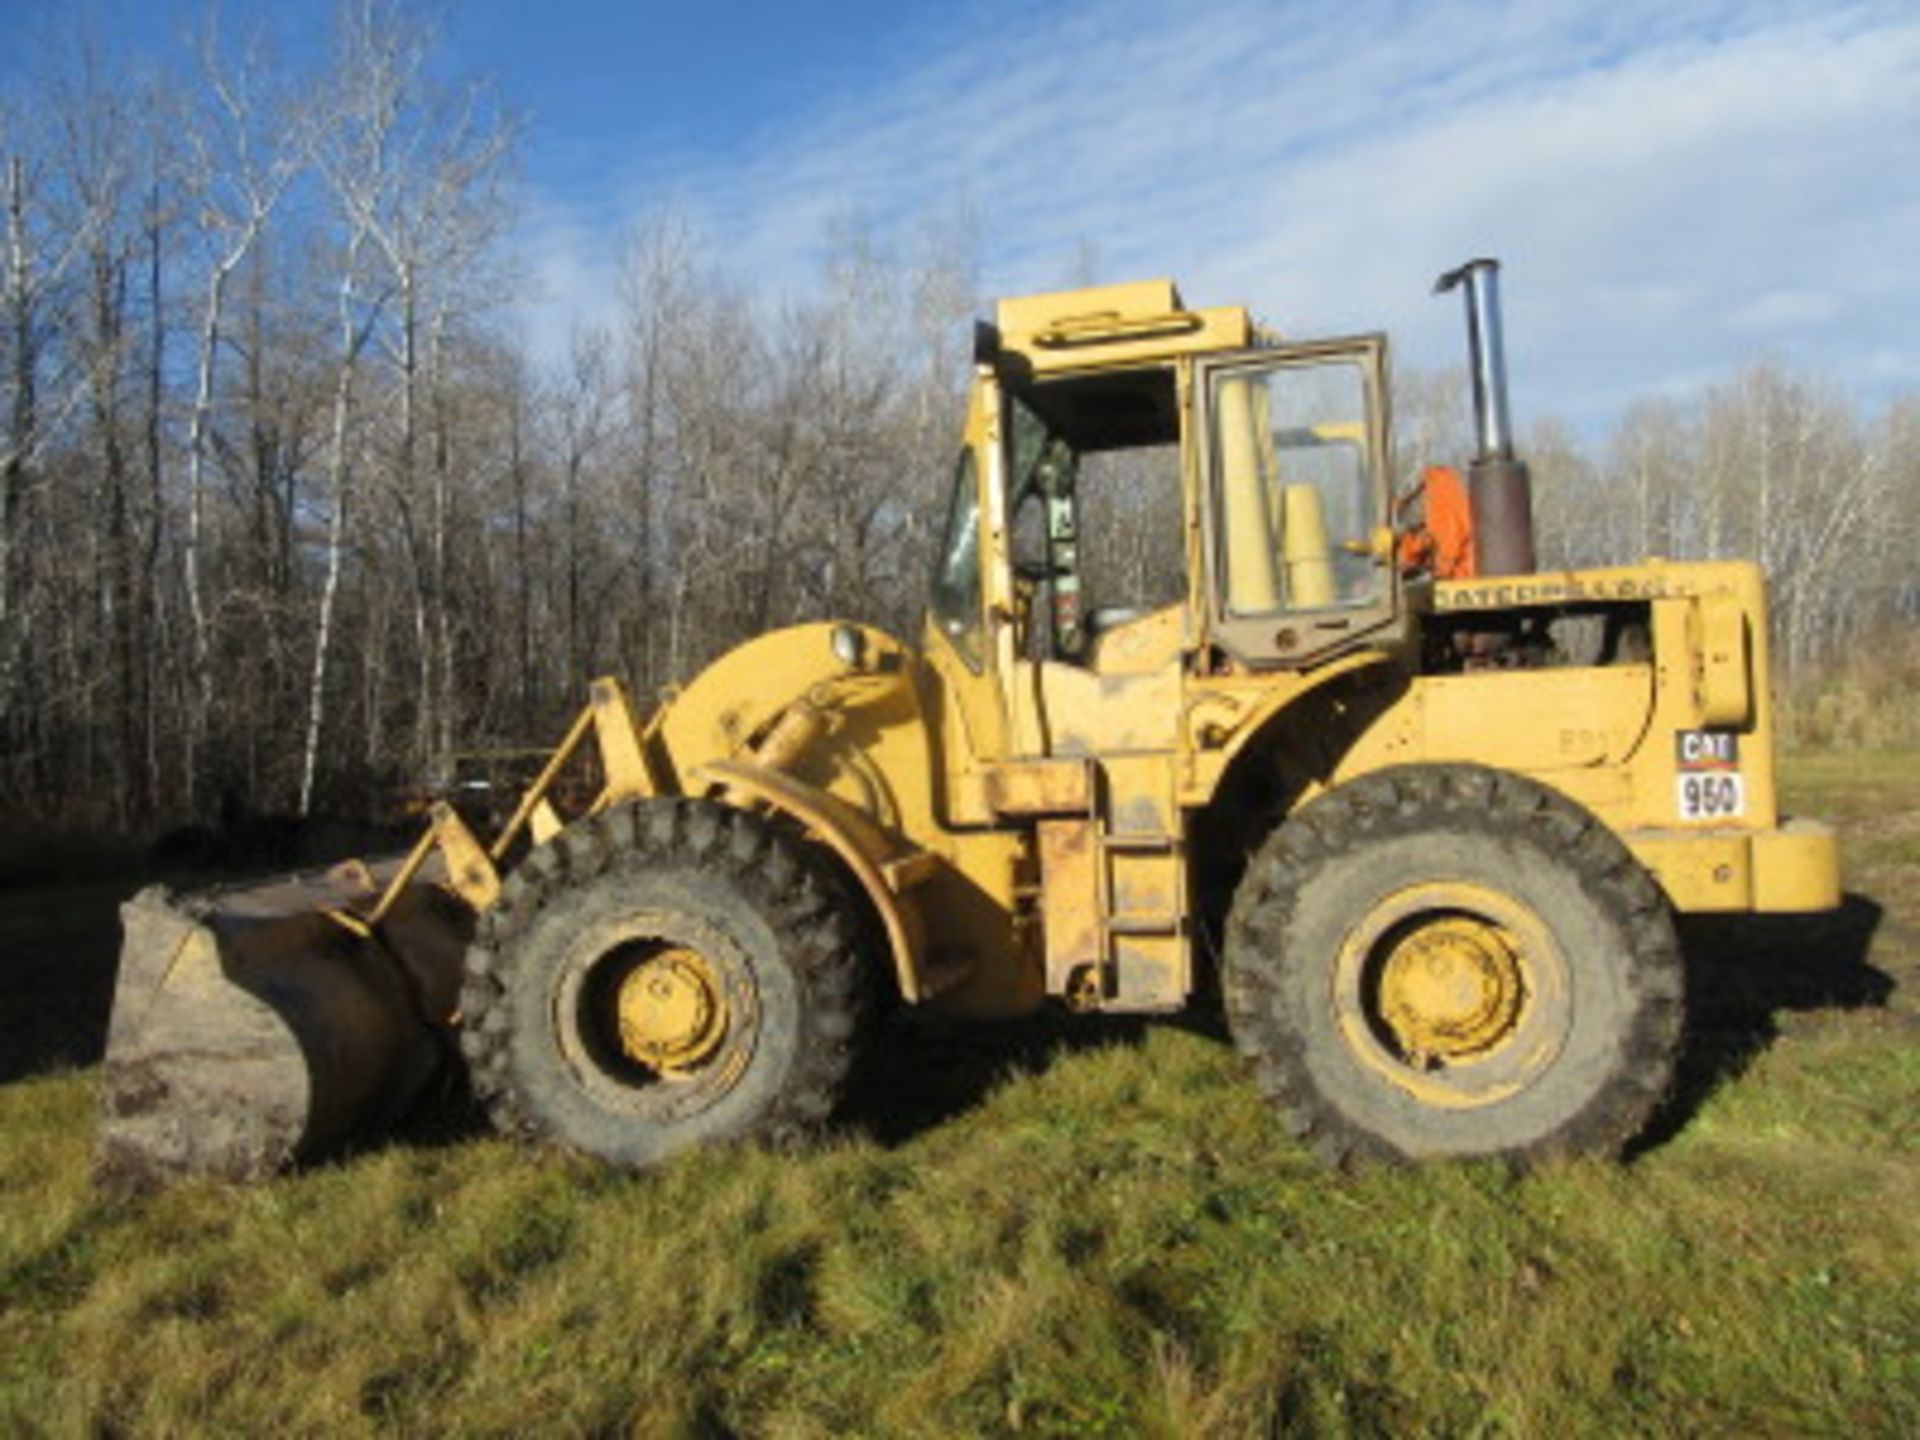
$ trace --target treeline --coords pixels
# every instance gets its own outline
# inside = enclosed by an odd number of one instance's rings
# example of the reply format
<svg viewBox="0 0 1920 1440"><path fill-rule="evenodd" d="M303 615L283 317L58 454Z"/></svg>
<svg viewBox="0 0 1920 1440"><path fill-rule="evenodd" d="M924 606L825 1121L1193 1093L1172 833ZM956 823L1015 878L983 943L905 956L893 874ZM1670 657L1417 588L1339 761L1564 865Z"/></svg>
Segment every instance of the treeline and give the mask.
<svg viewBox="0 0 1920 1440"><path fill-rule="evenodd" d="M442 777L459 747L549 741L595 672L623 673L644 697L741 636L802 614L863 613L898 625L910 618L962 382L962 334L975 302L965 231L927 232L909 261L883 257L854 223L824 238L828 255L813 298L773 309L717 278L698 235L665 217L626 239L619 292L558 363L540 363L512 326L513 127L481 88L438 78L431 35L406 12L361 2L342 7L328 64L294 69L208 26L182 66L135 81L121 58L83 46L0 118L5 217L3 450L0 483L0 789L14 810L130 829L227 808L360 811L389 804L394 787Z"/></svg>
<svg viewBox="0 0 1920 1440"><path fill-rule="evenodd" d="M1602 451L1589 457L1549 425L1537 435L1533 459L1545 482L1539 519L1548 559L1567 564L1616 562L1642 556L1753 558L1767 573L1776 676L1788 687L1805 683L1871 644L1904 638L1909 653L1920 594L1920 392L1907 393L1870 415L1833 387L1762 361L1693 399L1642 401L1621 417Z"/></svg>
<svg viewBox="0 0 1920 1440"><path fill-rule="evenodd" d="M1690 398L1643 400L1630 406L1599 445L1585 444L1551 416L1526 426L1520 444L1533 472L1540 561L1543 567L1621 564L1647 557L1756 559L1767 572L1775 678L1789 689L1821 676L1864 646L1891 640L1913 664L1914 621L1920 620L1920 392L1906 392L1872 414L1831 385L1766 359ZM1457 462L1473 450L1468 418L1460 408L1469 380L1463 371L1400 377L1394 401L1403 472L1412 463Z"/></svg>
<svg viewBox="0 0 1920 1440"><path fill-rule="evenodd" d="M808 298L776 302L722 280L705 238L664 217L624 239L619 290L556 363L513 331L514 126L482 87L442 77L431 34L406 11L356 0L341 10L325 64L295 67L210 24L175 65L136 76L127 59L79 42L0 112L4 250L0 327L0 799L19 815L137 832L227 808L378 813L400 786L443 780L462 750L549 743L595 673L621 673L643 698L746 635L801 617L856 614L901 629L915 623L957 432L969 319L982 309L970 225L960 216L887 249L851 221L822 237L824 262ZM1916 610L1914 496L1920 396L1871 416L1807 378L1763 366L1698 400L1638 407L1596 453L1548 423L1532 448L1554 560L1755 553L1771 567L1784 657L1802 671ZM1466 453L1455 377L1409 376L1400 389L1404 465ZM1119 505L1115 524L1152 525L1158 506ZM1161 548L1134 534L1109 553L1147 558Z"/></svg>

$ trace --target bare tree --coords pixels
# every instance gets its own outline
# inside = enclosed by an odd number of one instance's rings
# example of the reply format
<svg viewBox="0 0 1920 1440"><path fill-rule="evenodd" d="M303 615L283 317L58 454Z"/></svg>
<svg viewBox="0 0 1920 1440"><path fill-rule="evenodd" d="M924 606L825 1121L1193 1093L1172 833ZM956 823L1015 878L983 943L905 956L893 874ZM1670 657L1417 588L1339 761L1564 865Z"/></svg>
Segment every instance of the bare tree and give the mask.
<svg viewBox="0 0 1920 1440"><path fill-rule="evenodd" d="M192 636L192 694L185 737L189 783L197 770L199 745L213 701L212 635L206 595L206 487L218 367L223 345L229 287L235 275L254 253L279 202L309 160L312 115L276 86L255 36L232 58L224 53L215 11L199 39L198 56L205 101L187 132L189 166L185 183L198 230L208 247L197 327L195 381L187 438L187 519L182 567Z"/></svg>
<svg viewBox="0 0 1920 1440"><path fill-rule="evenodd" d="M36 177L37 165L22 153L16 129L6 153L6 259L4 300L6 345L7 429L0 451L0 717L11 713L18 690L20 661L32 635L38 602L25 544L42 455L87 393L87 375L69 373L57 384L51 406L44 402L42 386L52 302L70 268L92 242L99 217L86 215L57 228L48 222Z"/></svg>
<svg viewBox="0 0 1920 1440"><path fill-rule="evenodd" d="M366 51L380 51L368 74L389 114L384 173L375 182L347 189L386 268L395 299L396 323L387 355L398 372L399 434L390 494L399 512L412 568L417 664L415 747L419 761L442 769L452 744L454 660L449 594L449 534L455 498L444 422L448 388L448 330L457 316L491 302L483 261L499 233L503 212L497 189L512 134L477 86L442 95L429 86L422 67L431 42L425 31L362 0L358 22ZM420 496L423 439L429 452L425 497ZM423 438L423 412L432 412L431 434Z"/></svg>
<svg viewBox="0 0 1920 1440"><path fill-rule="evenodd" d="M557 499L562 537L560 633L560 677L580 676L595 648L601 587L594 572L593 514L592 473L611 441L614 427L615 379L610 337L604 329L581 325L572 336L568 362L552 392L559 471Z"/></svg>
<svg viewBox="0 0 1920 1440"><path fill-rule="evenodd" d="M632 611L638 618L636 643L631 647L641 683L649 688L662 680L662 650L656 643L656 572L661 565L657 511L672 489L673 428L669 381L678 340L694 323L702 281L694 266L698 240L683 218L662 213L643 222L628 236L622 252L619 283L629 431L628 484L622 497L627 519L618 532L629 535Z"/></svg>
<svg viewBox="0 0 1920 1440"><path fill-rule="evenodd" d="M967 203L894 229L842 215L825 234L826 265L798 292L777 297L721 281L714 242L668 214L642 225L624 246L616 311L555 363L496 321L509 274L511 129L481 91L449 78L411 0L346 0L330 73L311 78L210 28L178 65L134 86L124 58L82 42L0 118L0 798L15 808L125 826L210 810L228 791L249 807L340 808L406 774L443 776L457 745L537 741L577 703L583 676L613 668L651 690L755 632L836 613L911 627L956 443L978 285L977 221ZM1529 433L1544 559L1558 565L1755 554L1771 571L1775 652L1796 684L1919 620L1920 398L1873 407L1774 361L1697 395L1644 401L1603 431L1538 420ZM1178 593L1186 564L1171 451L1164 464L1089 465L1086 563L1101 603L1151 603ZM1462 373L1396 375L1397 481L1470 450Z"/></svg>
<svg viewBox="0 0 1920 1440"><path fill-rule="evenodd" d="M315 156L339 205L346 232L337 280L337 346L334 367L327 486L329 507L324 574L314 626L298 802L300 814L312 812L326 704L328 672L345 561L349 514L354 502L354 430L356 387L363 357L391 297L391 289L368 285L364 267L393 184L396 135L406 94L422 60L412 36L384 25L385 16L368 0L344 10L344 33L334 92Z"/></svg>

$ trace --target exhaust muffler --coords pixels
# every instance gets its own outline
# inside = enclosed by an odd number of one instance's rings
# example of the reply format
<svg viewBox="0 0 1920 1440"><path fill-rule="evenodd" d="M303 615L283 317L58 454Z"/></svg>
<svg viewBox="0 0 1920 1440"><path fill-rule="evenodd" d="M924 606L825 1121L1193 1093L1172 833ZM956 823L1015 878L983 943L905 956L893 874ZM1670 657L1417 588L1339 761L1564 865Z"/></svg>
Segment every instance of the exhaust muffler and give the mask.
<svg viewBox="0 0 1920 1440"><path fill-rule="evenodd" d="M1499 261L1479 257L1441 276L1434 287L1436 295L1464 286L1468 323L1477 452L1468 467L1468 485L1477 576L1532 574L1537 568L1529 470L1515 452L1508 395L1498 285Z"/></svg>

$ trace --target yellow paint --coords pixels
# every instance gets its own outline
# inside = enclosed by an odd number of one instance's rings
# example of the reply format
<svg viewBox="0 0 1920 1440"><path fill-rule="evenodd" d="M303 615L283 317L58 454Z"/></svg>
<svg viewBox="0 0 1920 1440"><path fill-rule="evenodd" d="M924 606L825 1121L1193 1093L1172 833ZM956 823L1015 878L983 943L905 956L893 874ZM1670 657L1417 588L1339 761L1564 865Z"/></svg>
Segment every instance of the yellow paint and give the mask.
<svg viewBox="0 0 1920 1440"><path fill-rule="evenodd" d="M862 890L885 929L902 993L909 1001L925 998L936 988L921 911L898 882L908 878L916 886L931 878L932 869L908 863L933 856L911 849L904 837L881 828L871 817L838 797L776 772L742 762L713 761L688 772L687 780L693 788L711 787L732 803L750 807L759 802L798 821L809 835L835 852Z"/></svg>
<svg viewBox="0 0 1920 1440"><path fill-rule="evenodd" d="M1828 827L1807 820L1791 820L1778 829L1650 829L1625 831L1622 836L1632 853L1652 872L1677 909L1688 912L1731 912L1806 913L1836 908L1842 901L1837 839Z"/></svg>
<svg viewBox="0 0 1920 1440"><path fill-rule="evenodd" d="M1093 819L1092 818L1040 820L1036 832L1045 907L1046 987L1050 993L1065 994L1072 992L1076 976L1086 971L1096 974L1103 963L1098 837Z"/></svg>
<svg viewBox="0 0 1920 1440"><path fill-rule="evenodd" d="M1472 914L1443 912L1393 937L1380 974L1378 997L1379 1013L1397 1035L1402 1051L1410 1056L1454 1060L1490 1049L1512 1030L1526 997L1521 955L1504 928Z"/></svg>
<svg viewBox="0 0 1920 1440"><path fill-rule="evenodd" d="M1321 492L1312 485L1290 484L1283 489L1283 550L1291 605L1305 609L1329 606L1337 601L1333 561Z"/></svg>
<svg viewBox="0 0 1920 1440"><path fill-rule="evenodd" d="M1567 965L1543 919L1511 896L1482 886L1450 882L1414 885L1392 892L1354 921L1336 958L1330 1001L1341 1033L1353 1058L1420 1102L1448 1109L1471 1109L1495 1103L1523 1090L1560 1053L1570 1021Z"/></svg>
<svg viewBox="0 0 1920 1440"><path fill-rule="evenodd" d="M1785 913L1823 911L1838 908L1842 901L1838 838L1830 828L1813 820L1797 819L1787 821L1779 829L1754 832L1750 838L1753 867L1753 909Z"/></svg>
<svg viewBox="0 0 1920 1440"><path fill-rule="evenodd" d="M1180 605L1169 606L1103 630L1098 634L1086 664L1088 670L1104 678L1165 673L1178 665L1185 643L1187 617Z"/></svg>
<svg viewBox="0 0 1920 1440"><path fill-rule="evenodd" d="M1211 353L1249 345L1252 325L1244 308L1231 307L1194 311L1185 309L1171 280L1154 280L1002 300L996 310L1001 350L1017 357L1036 374L1162 361L1174 355Z"/></svg>
<svg viewBox="0 0 1920 1440"><path fill-rule="evenodd" d="M1698 628L1692 639L1698 649L1700 669L1698 681L1701 715L1706 724L1718 727L1744 727L1751 718L1753 693L1747 634L1747 615L1737 595L1722 592L1703 596L1697 604Z"/></svg>
<svg viewBox="0 0 1920 1440"><path fill-rule="evenodd" d="M1001 364L977 366L963 428L978 515L980 609L965 647L929 621L917 649L861 626L857 660L835 654L832 623L800 625L749 641L711 664L639 726L619 684L604 679L501 835L485 845L453 823L436 822L385 900L444 851L452 885L478 908L493 902L489 871L524 841L629 798L687 792L786 817L837 856L880 920L903 995L966 1014L1019 1014L1050 992L1089 1002L1160 1008L1184 998L1192 967L1187 864L1194 825L1257 745L1283 754L1301 800L1388 765L1469 762L1532 775L1617 830L1681 909L1826 908L1838 900L1838 869L1830 833L1779 824L1768 696L1765 597L1757 567L1739 563L1645 565L1437 584L1413 599L1384 584L1378 611L1334 613L1336 566L1320 492L1279 473L1262 364L1353 363L1365 377L1373 412L1322 430L1364 448L1384 498L1384 346L1377 336L1256 352L1244 310L1187 310L1169 281L1006 300L998 311ZM1099 633L1082 664L1027 659L1025 602L1011 569L1005 386L1141 366L1165 367L1184 415L1180 463L1187 599ZM1468 919L1428 917L1386 960L1371 1027L1401 1038L1395 1083L1439 1103L1482 1103L1552 1044L1526 1033L1532 998L1559 983L1539 919L1479 896ZM1381 625L1413 603L1450 617L1591 602L1645 607L1653 658L1595 668L1507 669L1421 676L1413 649ZM1745 813L1689 821L1677 811L1677 737L1689 731L1737 732ZM656 1048L690 1032L690 992L675 988L641 1029ZM563 813L563 778L595 760L603 782L584 812ZM1394 537L1373 523L1345 548L1390 562ZM1413 1054L1476 1075L1467 1092L1406 1062ZM1211 426L1191 414L1210 386L1221 411Z"/></svg>
<svg viewBox="0 0 1920 1440"><path fill-rule="evenodd" d="M1091 762L1081 757L1007 762L994 767L988 776L987 789L995 815L1006 819L1046 815L1087 815L1093 812L1095 784Z"/></svg>
<svg viewBox="0 0 1920 1440"><path fill-rule="evenodd" d="M696 951L682 947L668 947L633 968L618 984L615 1005L621 1047L628 1057L652 1069L669 1074L693 1069L712 1055L727 1033L728 1012L724 989L707 960Z"/></svg>
<svg viewBox="0 0 1920 1440"><path fill-rule="evenodd" d="M1109 676L1083 666L1060 662L1018 662L1037 690L1037 706L1023 711L1033 719L1020 728L1019 753L1083 755L1135 750L1171 750L1178 738L1182 680L1177 654L1157 670Z"/></svg>
<svg viewBox="0 0 1920 1440"><path fill-rule="evenodd" d="M1490 762L1529 773L1621 764L1643 740L1650 718L1652 674L1644 664L1599 668L1495 671L1425 678L1416 683L1420 747L1423 759Z"/></svg>
<svg viewBox="0 0 1920 1440"><path fill-rule="evenodd" d="M623 684L611 677L602 677L590 685L590 706L605 784L604 804L658 794L660 786L646 759L640 730Z"/></svg>
<svg viewBox="0 0 1920 1440"><path fill-rule="evenodd" d="M1277 609L1281 602L1280 575L1273 544L1274 527L1270 499L1277 473L1270 429L1264 422L1265 381L1259 376L1223 380L1219 386L1222 489L1227 510L1226 588L1228 609L1239 614L1262 614Z"/></svg>
<svg viewBox="0 0 1920 1440"><path fill-rule="evenodd" d="M432 808L432 835L445 857L449 884L475 911L489 908L498 898L500 879L491 857L451 806L439 801ZM397 896L402 887L397 884L390 893Z"/></svg>

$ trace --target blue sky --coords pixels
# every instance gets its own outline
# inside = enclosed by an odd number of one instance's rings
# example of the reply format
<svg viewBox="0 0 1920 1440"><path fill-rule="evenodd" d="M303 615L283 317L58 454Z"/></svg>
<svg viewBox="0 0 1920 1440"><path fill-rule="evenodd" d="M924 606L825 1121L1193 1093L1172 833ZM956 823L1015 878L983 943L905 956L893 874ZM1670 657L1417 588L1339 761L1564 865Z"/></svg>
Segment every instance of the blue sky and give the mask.
<svg viewBox="0 0 1920 1440"><path fill-rule="evenodd" d="M905 249L926 225L972 217L986 294L1054 287L1089 255L1099 280L1172 273L1195 304L1241 300L1285 333L1386 328L1414 364L1449 364L1460 350L1458 307L1427 296L1434 274L1473 253L1506 260L1511 352L1520 418L1551 410L1591 429L1640 394L1688 394L1764 354L1831 377L1870 404L1920 385L1920 8L1906 3L1685 3L1652 0L1307 4L1225 0L1194 6L1124 0L854 4L452 1L443 8L452 68L491 73L505 102L525 114L523 257L539 290L524 319L547 351L608 302L618 238L643 215L669 208L700 228L715 266L772 296L809 289L831 219L852 213ZM200 9L176 0L94 0L94 9L142 45L167 46ZM225 0L230 17L264 13L297 45L314 7ZM0 0L0 11L47 22L59 0Z"/></svg>

